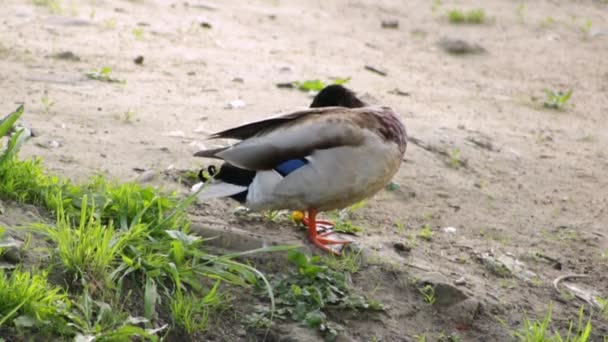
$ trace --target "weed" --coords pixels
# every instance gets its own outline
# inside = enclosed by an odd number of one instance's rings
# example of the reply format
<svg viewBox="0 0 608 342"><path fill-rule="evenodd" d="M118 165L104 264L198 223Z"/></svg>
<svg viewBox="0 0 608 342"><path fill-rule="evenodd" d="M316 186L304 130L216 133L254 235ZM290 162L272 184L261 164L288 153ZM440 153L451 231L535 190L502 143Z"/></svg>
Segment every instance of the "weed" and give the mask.
<svg viewBox="0 0 608 342"><path fill-rule="evenodd" d="M48 96L48 94L44 94L41 99L41 102L43 106L43 110L45 114L48 114L52 106L54 106L55 102L50 100L50 99Z"/></svg>
<svg viewBox="0 0 608 342"><path fill-rule="evenodd" d="M99 69L94 69L84 74L89 78L95 80L112 83L126 83L126 81L115 78L111 76L112 70L110 67L105 66Z"/></svg>
<svg viewBox="0 0 608 342"><path fill-rule="evenodd" d="M424 302L430 305L434 304L436 300L435 294L435 290L433 286L429 284L425 285L425 286L418 289L421 294L422 294Z"/></svg>
<svg viewBox="0 0 608 342"><path fill-rule="evenodd" d="M566 92L550 90L546 89L545 91L546 95L546 99L543 105L547 108L559 110L563 109L567 102L570 98L572 94L572 89Z"/></svg>
<svg viewBox="0 0 608 342"><path fill-rule="evenodd" d="M332 254L323 257L322 262L329 267L334 270L340 272L357 273L360 269L362 262L362 255L361 257L362 250L358 250L356 251L347 251L343 252L341 256L337 257Z"/></svg>
<svg viewBox="0 0 608 342"><path fill-rule="evenodd" d="M193 294L184 294L179 290L171 300L170 307L171 315L175 325L180 326L184 331L190 335L194 333L203 331L207 328L209 317L209 312L222 301L222 297L218 294L217 290L220 283L219 280L205 296L201 298Z"/></svg>
<svg viewBox="0 0 608 342"><path fill-rule="evenodd" d="M433 0L433 2L431 6L431 11L434 16L438 11L441 5L442 5L442 1L440 0Z"/></svg>
<svg viewBox="0 0 608 342"><path fill-rule="evenodd" d="M523 23L525 22L525 5L522 3L516 7L516 11L517 17L518 17L520 22Z"/></svg>
<svg viewBox="0 0 608 342"><path fill-rule="evenodd" d="M76 302L73 302L73 308L67 315L71 322L70 326L77 330L76 334L75 341L110 341L125 342L132 341L134 337L139 337L148 340L157 341L158 339L155 334L165 329L166 325L158 329L152 330L146 330L136 325L144 323L148 320L140 317L132 317L121 311L115 310L107 303L100 301L94 300L86 289Z"/></svg>
<svg viewBox="0 0 608 342"><path fill-rule="evenodd" d="M581 31L587 36L588 36L591 34L591 30L593 25L592 21L589 19L588 18L585 22L585 24L581 27Z"/></svg>
<svg viewBox="0 0 608 342"><path fill-rule="evenodd" d="M464 12L466 11L456 10L452 10L447 13L448 20L450 23L454 23L461 24L459 23L478 24L482 24L485 20L485 11L482 9L475 9Z"/></svg>
<svg viewBox="0 0 608 342"><path fill-rule="evenodd" d="M115 267L118 257L126 246L137 242L144 243L144 226L138 225L126 231L116 232L111 221L107 226L102 224L96 216L96 210L94 204L88 205L86 194L82 200L81 205L80 220L74 220L66 215L61 204L57 210L57 222L55 226L39 225L33 226L36 230L45 234L56 244L56 254L62 265L67 270L74 280L84 280L105 286L110 284L109 272Z"/></svg>
<svg viewBox="0 0 608 342"><path fill-rule="evenodd" d="M425 335L414 335L414 339L415 338L417 342L426 342L427 340Z"/></svg>
<svg viewBox="0 0 608 342"><path fill-rule="evenodd" d="M50 285L47 281L47 273L34 273L17 269L11 272L10 276L6 274L4 270L0 269L0 327L14 320L22 315L40 325L47 323L57 323L62 321L61 314L62 309L69 306L70 303L66 295L60 288Z"/></svg>
<svg viewBox="0 0 608 342"><path fill-rule="evenodd" d="M395 222L395 227L397 231L398 234L403 235L405 232L407 228L405 224L401 222L397 222L396 224Z"/></svg>
<svg viewBox="0 0 608 342"><path fill-rule="evenodd" d="M116 115L116 119L119 120L120 120L126 123L132 123L135 113L132 109L129 109L129 110L123 113L121 114L123 115Z"/></svg>
<svg viewBox="0 0 608 342"><path fill-rule="evenodd" d="M600 297L596 297L596 300L599 305L601 314L605 320L608 320L608 297L604 298Z"/></svg>
<svg viewBox="0 0 608 342"><path fill-rule="evenodd" d="M449 166L453 168L458 168L462 166L462 163L460 159L460 153L461 153L459 149L455 148L448 151L449 159Z"/></svg>
<svg viewBox="0 0 608 342"><path fill-rule="evenodd" d="M134 28L132 31L132 33L136 40L141 40L143 39L144 31L142 28Z"/></svg>
<svg viewBox="0 0 608 342"><path fill-rule="evenodd" d="M305 91L310 91L317 92L323 89L328 83L324 83L323 81L316 79L312 80L308 80L300 82L298 81L292 83L292 85L300 90ZM348 78L338 78L334 80L332 84L344 84L351 80Z"/></svg>
<svg viewBox="0 0 608 342"><path fill-rule="evenodd" d="M581 307L579 314L577 328L574 330L574 324L571 320L567 333L564 338L558 331L551 333L549 330L552 312L552 305L550 304L548 311L542 321L531 321L527 318L524 318L523 327L514 333L514 337L523 342L584 342L588 341L592 328L591 321L590 319L583 325L584 311L584 307Z"/></svg>
<svg viewBox="0 0 608 342"><path fill-rule="evenodd" d="M57 14L61 14L63 11L60 0L32 0L32 3L37 6L43 7L47 7L51 12Z"/></svg>
<svg viewBox="0 0 608 342"><path fill-rule="evenodd" d="M424 227L418 232L417 236L427 241L431 241L433 237L434 234L429 225L424 225Z"/></svg>
<svg viewBox="0 0 608 342"><path fill-rule="evenodd" d="M300 251L289 251L288 260L295 266L296 270L292 270L271 281L272 290L276 297L277 308L274 312L274 317L285 320L290 320L302 323L311 328L317 329L330 340L336 337L341 327L329 322L324 311L328 308L382 310L382 305L377 302L368 300L361 296L353 293L347 284L345 273L335 271L319 262L319 257L308 257ZM264 308L260 308L253 314L244 319L249 326L270 326L273 313Z"/></svg>

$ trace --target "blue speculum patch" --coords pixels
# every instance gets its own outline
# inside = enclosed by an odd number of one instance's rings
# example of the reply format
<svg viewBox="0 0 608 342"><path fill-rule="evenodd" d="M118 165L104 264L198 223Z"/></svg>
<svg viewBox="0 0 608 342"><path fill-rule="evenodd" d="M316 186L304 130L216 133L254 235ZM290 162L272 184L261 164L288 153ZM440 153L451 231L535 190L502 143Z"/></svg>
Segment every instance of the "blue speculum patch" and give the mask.
<svg viewBox="0 0 608 342"><path fill-rule="evenodd" d="M275 170L284 177L303 166L309 163L308 162L305 158L299 158L301 159L296 159L288 160L280 164L273 169Z"/></svg>

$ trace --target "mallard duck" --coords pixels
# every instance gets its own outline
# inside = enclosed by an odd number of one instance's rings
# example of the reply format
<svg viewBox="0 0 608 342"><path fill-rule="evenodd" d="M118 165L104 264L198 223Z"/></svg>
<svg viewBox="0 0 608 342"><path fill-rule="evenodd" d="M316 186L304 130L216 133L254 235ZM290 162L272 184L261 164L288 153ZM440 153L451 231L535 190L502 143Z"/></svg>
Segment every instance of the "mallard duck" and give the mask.
<svg viewBox="0 0 608 342"><path fill-rule="evenodd" d="M198 197L205 199L217 197L230 197L252 210L275 210L288 209L308 212L302 221L307 225L310 240L321 249L338 254L330 245L343 245L351 241L334 240L327 237L333 232L318 233L318 226L332 223L317 220L317 212L345 208L373 195L387 185L400 167L406 148L406 130L398 115L391 108L364 104L351 90L339 85L330 85L321 90L315 97L309 109L301 110L228 129L211 135L209 139L227 138L241 140L235 144L220 148L198 151L194 156L220 159L224 161L218 170L212 165L205 170L211 177Z"/></svg>

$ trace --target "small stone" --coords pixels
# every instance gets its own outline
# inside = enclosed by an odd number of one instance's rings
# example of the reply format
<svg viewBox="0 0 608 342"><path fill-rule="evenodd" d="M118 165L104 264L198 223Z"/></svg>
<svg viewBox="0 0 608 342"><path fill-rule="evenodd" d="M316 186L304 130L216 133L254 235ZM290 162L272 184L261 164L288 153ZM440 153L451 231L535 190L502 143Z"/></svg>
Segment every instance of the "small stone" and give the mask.
<svg viewBox="0 0 608 342"><path fill-rule="evenodd" d="M2 259L10 263L15 264L19 263L23 261L23 256L20 249L15 247L5 248L2 254Z"/></svg>
<svg viewBox="0 0 608 342"><path fill-rule="evenodd" d="M452 234L457 232L457 228L453 227L449 226L451 227L447 227L443 228L443 230L444 232Z"/></svg>
<svg viewBox="0 0 608 342"><path fill-rule="evenodd" d="M461 39L457 39L444 37L437 44L445 51L451 54L478 54L486 52L486 50L478 44L470 43Z"/></svg>
<svg viewBox="0 0 608 342"><path fill-rule="evenodd" d="M55 140L48 140L50 141L41 142L37 142L35 145L42 148L49 149L56 149L60 147L61 147L61 143Z"/></svg>
<svg viewBox="0 0 608 342"><path fill-rule="evenodd" d="M212 27L212 26L209 22L204 21L200 22L201 29L202 28L207 29L211 29Z"/></svg>
<svg viewBox="0 0 608 342"><path fill-rule="evenodd" d="M185 133L183 131L179 130L175 130L164 134L165 136L174 137L185 137Z"/></svg>
<svg viewBox="0 0 608 342"><path fill-rule="evenodd" d="M381 27L387 29L397 29L399 26L399 21L397 20L383 20L381 23Z"/></svg>
<svg viewBox="0 0 608 342"><path fill-rule="evenodd" d="M439 273L433 272L422 276L418 286L422 287L429 285L433 286L436 300L434 305L441 307L449 307L463 301L468 299L470 296L461 289L451 284L447 278Z"/></svg>
<svg viewBox="0 0 608 342"><path fill-rule="evenodd" d="M461 277L455 280L454 281L454 285L461 286L466 284L466 281L464 277Z"/></svg>
<svg viewBox="0 0 608 342"><path fill-rule="evenodd" d="M395 242L393 245L394 249L399 252L410 252L412 248L408 245L402 242Z"/></svg>
<svg viewBox="0 0 608 342"><path fill-rule="evenodd" d="M230 101L226 106L225 108L230 109L235 109L242 108L246 106L246 103L242 100L238 99L236 100Z"/></svg>
<svg viewBox="0 0 608 342"><path fill-rule="evenodd" d="M144 57L140 55L141 56L137 56L133 61L136 65L142 65L144 61Z"/></svg>
<svg viewBox="0 0 608 342"><path fill-rule="evenodd" d="M156 173L152 170L149 170L142 173L138 176L136 178L137 182L142 183L146 183L151 181L156 177Z"/></svg>
<svg viewBox="0 0 608 342"><path fill-rule="evenodd" d="M232 82L239 83L243 83L244 81L244 79L240 77L236 77L232 79Z"/></svg>
<svg viewBox="0 0 608 342"><path fill-rule="evenodd" d="M80 61L80 57L75 54L71 51L64 51L51 55L50 57L57 59L73 61Z"/></svg>

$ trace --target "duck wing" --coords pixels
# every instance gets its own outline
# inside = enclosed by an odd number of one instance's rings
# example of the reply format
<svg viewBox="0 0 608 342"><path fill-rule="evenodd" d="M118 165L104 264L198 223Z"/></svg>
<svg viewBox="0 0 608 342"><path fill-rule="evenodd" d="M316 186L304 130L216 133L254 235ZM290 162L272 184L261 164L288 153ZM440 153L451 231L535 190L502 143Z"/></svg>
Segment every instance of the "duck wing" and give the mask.
<svg viewBox="0 0 608 342"><path fill-rule="evenodd" d="M302 158L312 154L316 150L328 149L341 146L356 146L364 141L364 134L357 123L357 118L360 114L360 109L356 110L342 107L325 107L300 111L244 125L214 134L209 138L232 138L239 139L243 141L228 147L210 150L199 151L194 155L222 159L238 167L251 170L268 170L285 161L292 159Z"/></svg>

